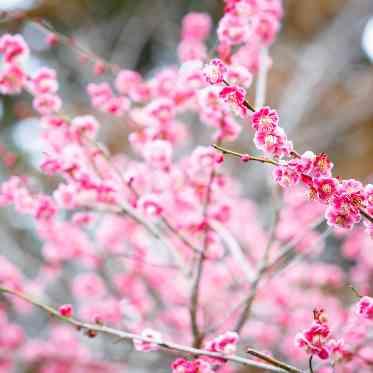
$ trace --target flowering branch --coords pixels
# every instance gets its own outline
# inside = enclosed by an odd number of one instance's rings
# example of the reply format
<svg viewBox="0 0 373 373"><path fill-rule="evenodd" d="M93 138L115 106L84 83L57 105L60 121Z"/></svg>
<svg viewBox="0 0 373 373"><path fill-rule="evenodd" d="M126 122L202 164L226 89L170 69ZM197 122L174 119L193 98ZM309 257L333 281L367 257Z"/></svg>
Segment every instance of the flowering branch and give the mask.
<svg viewBox="0 0 373 373"><path fill-rule="evenodd" d="M255 161L263 163L266 163L274 165L279 165L279 162L275 160L263 157L254 156L249 154L236 152L232 150L223 147L217 144L213 144L212 147L219 151L223 154L228 154L239 158L244 161Z"/></svg>
<svg viewBox="0 0 373 373"><path fill-rule="evenodd" d="M59 320L70 324L74 326L79 330L85 330L87 334L93 336L97 334L104 334L122 340L134 341L134 340L157 344L161 349L179 352L195 356L207 356L213 358L217 358L247 366L270 371L273 372L283 372L285 371L299 373L305 373L301 370L283 363L283 366L291 367L292 370L287 370L275 364L264 364L234 355L225 355L221 353L214 352L182 345L171 342L161 341L155 341L154 339L108 327L104 325L82 322L72 317L68 317L62 316L58 310L18 291L3 287L0 287L0 293L13 295L39 308ZM258 352L256 353L260 355L262 353Z"/></svg>
<svg viewBox="0 0 373 373"><path fill-rule="evenodd" d="M225 148L221 147L221 146L216 144L212 144L211 146L216 149L220 151L224 154L228 154L239 158L244 161L251 161L249 160L257 161L263 163L271 164L277 166L281 166L281 163L275 160L263 157L252 156L252 155L236 152L232 150ZM358 209L362 216L371 223L373 223L373 216L370 215L363 207L359 207ZM293 153L296 158L300 158L297 152L293 152Z"/></svg>

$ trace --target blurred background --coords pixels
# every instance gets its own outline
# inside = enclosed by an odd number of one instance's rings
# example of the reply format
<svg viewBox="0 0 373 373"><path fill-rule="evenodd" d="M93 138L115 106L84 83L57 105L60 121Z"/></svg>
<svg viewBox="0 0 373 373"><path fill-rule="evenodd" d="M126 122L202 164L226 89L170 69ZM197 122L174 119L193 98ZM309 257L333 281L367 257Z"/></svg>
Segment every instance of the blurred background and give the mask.
<svg viewBox="0 0 373 373"><path fill-rule="evenodd" d="M268 76L267 103L279 110L282 123L300 153L309 149L328 152L336 167L336 176L357 178L366 182L373 175L373 0L284 0L285 17L279 38L270 50L273 65ZM68 110L77 115L92 111L88 97L84 94L86 85L94 79L91 71L79 63L76 55L63 46L51 49L45 43L44 34L29 21L32 17L39 17L47 21L59 32L76 38L79 43L107 60L124 68L138 70L147 78L161 67L178 63L177 54L181 19L189 11L209 12L216 24L223 12L223 0L0 0L0 12L24 11L26 16L21 19L8 19L4 12L0 26L0 34L7 32L21 32L33 50L31 64L36 68L45 65L58 69L62 92L66 100ZM12 173L4 163L14 164L17 174L33 174L45 191L52 187L53 180L44 178L38 171L40 157L39 124L32 111L29 97L0 97L0 149L3 155L0 167L0 182ZM40 257L40 244L33 232L31 222L11 212L0 210L0 254L6 256L31 275ZM112 119L107 116L101 116L102 124L111 121L116 125L106 125L102 138L112 153L127 151L127 129L124 119ZM244 183L250 179L249 196L260 202L267 196L261 187L265 173L264 168L254 167L240 175ZM190 147L211 142L207 128L199 130L194 125L195 137ZM239 141L229 147L246 152L253 142L244 132ZM208 45L213 46L215 41L213 35ZM64 299L64 294L60 293L58 303ZM233 169L232 173L243 172Z"/></svg>

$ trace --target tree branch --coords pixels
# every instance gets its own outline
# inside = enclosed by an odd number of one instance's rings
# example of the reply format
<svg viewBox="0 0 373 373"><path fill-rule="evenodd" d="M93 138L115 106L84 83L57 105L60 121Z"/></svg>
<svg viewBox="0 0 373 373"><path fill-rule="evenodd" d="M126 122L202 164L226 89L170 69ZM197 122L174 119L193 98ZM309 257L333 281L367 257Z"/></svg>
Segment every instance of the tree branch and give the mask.
<svg viewBox="0 0 373 373"><path fill-rule="evenodd" d="M224 154L228 154L239 158L248 158L249 161L258 161L258 162L271 164L276 166L280 164L278 161L271 159L263 157L253 156L248 154L236 152L229 149L223 147L217 144L212 144L211 146Z"/></svg>
<svg viewBox="0 0 373 373"><path fill-rule="evenodd" d="M74 326L79 330L84 330L88 332L93 332L110 336L120 340L127 340L131 341L136 340L140 340L146 342L156 343L160 348L165 350L174 351L193 356L206 356L236 363L246 366L273 372L286 372L286 369L283 369L277 366L261 363L235 355L226 355L201 349L190 347L166 341L158 342L150 338L108 327L104 325L87 323L78 320L74 318L68 318L60 315L58 311L54 308L41 302L36 300L29 296L14 290L9 289L4 287L0 287L0 293L13 295L39 308L59 320L70 324ZM290 372L303 373L305 372L296 368Z"/></svg>

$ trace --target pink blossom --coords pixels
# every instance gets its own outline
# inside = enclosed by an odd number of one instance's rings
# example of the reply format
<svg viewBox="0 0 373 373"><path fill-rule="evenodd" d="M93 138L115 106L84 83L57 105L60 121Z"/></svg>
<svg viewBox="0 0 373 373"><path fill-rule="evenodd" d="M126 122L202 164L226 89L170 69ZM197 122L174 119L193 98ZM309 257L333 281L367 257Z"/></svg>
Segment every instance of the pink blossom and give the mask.
<svg viewBox="0 0 373 373"><path fill-rule="evenodd" d="M285 188L290 187L295 185L299 182L300 178L300 174L299 173L288 166L276 166L273 172L273 176L275 181L280 185Z"/></svg>
<svg viewBox="0 0 373 373"><path fill-rule="evenodd" d="M225 141L232 141L236 140L239 135L241 131L241 127L233 118L229 116L225 116L220 122L219 120L219 128L215 136L216 140Z"/></svg>
<svg viewBox="0 0 373 373"><path fill-rule="evenodd" d="M78 196L76 186L69 184L68 185L64 184L60 184L58 188L54 191L53 196L59 208L70 209L76 208L78 206L77 199ZM49 169L45 170L45 167L48 167L45 162L42 166L43 171L46 172L50 172L51 170ZM56 169L52 170L57 172L61 170L62 169Z"/></svg>
<svg viewBox="0 0 373 373"><path fill-rule="evenodd" d="M3 286L11 288L9 289L19 290L23 288L23 282L24 282L22 274L16 266L3 256L0 256L0 282ZM0 322L0 325L2 325L2 322ZM1 317L1 311L0 314Z"/></svg>
<svg viewBox="0 0 373 373"><path fill-rule="evenodd" d="M138 204L139 208L148 216L160 216L164 208L163 209L163 204L159 196L158 196L154 194L145 194L139 199Z"/></svg>
<svg viewBox="0 0 373 373"><path fill-rule="evenodd" d="M271 109L270 107L266 106L254 112L251 117L251 123L253 128L258 131L264 132L271 133L278 127L279 121L279 116L277 111Z"/></svg>
<svg viewBox="0 0 373 373"><path fill-rule="evenodd" d="M95 217L93 214L89 213L75 213L72 218L72 222L78 225L84 226L89 224L95 221Z"/></svg>
<svg viewBox="0 0 373 373"><path fill-rule="evenodd" d="M334 363L332 364L345 362L351 360L353 356L353 354L351 351L347 350L345 342L343 338L339 338L341 339L332 339L328 341L327 347L330 353L331 358L333 362Z"/></svg>
<svg viewBox="0 0 373 373"><path fill-rule="evenodd" d="M163 125L167 124L174 118L175 112L175 108L174 103L172 100L165 98L159 98L161 99L156 99L152 101L152 103L148 105L145 109L150 118L154 120L156 124Z"/></svg>
<svg viewBox="0 0 373 373"><path fill-rule="evenodd" d="M36 219L41 220L48 220L54 217L57 212L57 208L52 198L51 198L47 196L40 196L36 201L34 215Z"/></svg>
<svg viewBox="0 0 373 373"><path fill-rule="evenodd" d="M373 298L367 296L363 296L359 301L356 307L356 313L360 316L364 318L369 320L373 320Z"/></svg>
<svg viewBox="0 0 373 373"><path fill-rule="evenodd" d="M222 89L219 94L220 97L226 102L231 105L231 106L236 113L242 117L246 115L248 109L247 108L245 104L245 102L246 92L244 88L237 86L229 86L222 88Z"/></svg>
<svg viewBox="0 0 373 373"><path fill-rule="evenodd" d="M333 167L333 164L329 159L328 155L325 153L321 153L315 156L313 163L312 176L318 177L323 176L331 176L331 171Z"/></svg>
<svg viewBox="0 0 373 373"><path fill-rule="evenodd" d="M89 94L93 106L99 109L104 105L113 97L113 93L111 88L109 84L105 82L97 84L92 83L88 84L87 89L87 93Z"/></svg>
<svg viewBox="0 0 373 373"><path fill-rule="evenodd" d="M237 45L245 42L251 37L252 33L252 27L248 21L237 17L230 14L225 14L223 18L220 20L217 32L218 34L219 41L224 44L233 45Z"/></svg>
<svg viewBox="0 0 373 373"><path fill-rule="evenodd" d="M180 60L180 61L184 62L194 60L205 60L207 57L207 50L205 44L199 41L187 39L181 42L178 47L178 56Z"/></svg>
<svg viewBox="0 0 373 373"><path fill-rule="evenodd" d="M0 72L0 93L7 95L12 95L21 93L21 92L25 85L26 81L26 75L22 68L17 65L13 64L6 64Z"/></svg>
<svg viewBox="0 0 373 373"><path fill-rule="evenodd" d="M183 358L177 358L171 365L171 367L172 373L196 373L196 370L194 366L194 362L192 361L188 361L187 359Z"/></svg>
<svg viewBox="0 0 373 373"><path fill-rule="evenodd" d="M136 90L138 86L142 84L143 82L141 75L137 72L130 70L121 70L118 74L115 80L115 87L119 93L125 95L129 95L132 91Z"/></svg>
<svg viewBox="0 0 373 373"><path fill-rule="evenodd" d="M241 1L242 0L236 0L238 1L232 0L234 1L226 2L231 4L226 6L226 12L232 14L236 16L244 19L248 19L255 16L258 12L259 11L257 1L255 0L253 1L249 0L249 1L245 0Z"/></svg>
<svg viewBox="0 0 373 373"><path fill-rule="evenodd" d="M328 206L327 211L326 209L325 215L327 222L330 226L334 226L341 227L347 229L351 229L355 223L357 223L359 219L356 218L356 215L352 214L351 214L343 209L339 209L334 206Z"/></svg>
<svg viewBox="0 0 373 373"><path fill-rule="evenodd" d="M226 78L228 82L232 85L240 85L246 88L250 87L252 83L253 79L253 75L252 74L245 66L239 65L231 65L227 70L226 74Z"/></svg>
<svg viewBox="0 0 373 373"><path fill-rule="evenodd" d="M103 75L106 71L107 67L105 63L105 62L98 60L100 61L96 61L93 66L93 71L96 76L100 76Z"/></svg>
<svg viewBox="0 0 373 373"><path fill-rule="evenodd" d="M337 189L332 198L331 203L326 212L327 222L332 225L337 225L346 228L352 228L353 224L360 222L361 219L360 208L363 204L364 200L364 196L362 184L355 180L352 179L348 180L342 180L338 185Z"/></svg>
<svg viewBox="0 0 373 373"><path fill-rule="evenodd" d="M259 131L255 133L254 142L257 148L266 152L274 156L279 158L283 156L288 156L292 149L292 144L288 141L285 133L282 128L278 127L273 132L269 132Z"/></svg>
<svg viewBox="0 0 373 373"><path fill-rule="evenodd" d="M73 315L73 308L71 304L63 304L65 305L61 305L58 310L60 315L64 317L71 318Z"/></svg>
<svg viewBox="0 0 373 373"><path fill-rule="evenodd" d="M235 332L227 332L215 338L207 343L206 348L207 350L215 352L219 352L230 355L230 354L234 354L236 351L239 338L239 335Z"/></svg>
<svg viewBox="0 0 373 373"><path fill-rule="evenodd" d="M52 32L51 32L46 35L46 39L45 40L48 45L52 47L52 46L56 46L59 42L60 41L58 35Z"/></svg>
<svg viewBox="0 0 373 373"><path fill-rule="evenodd" d="M76 140L77 141L81 141L85 138L91 140L95 138L99 128L99 124L95 117L89 115L84 116L79 116L74 118L71 122L71 127L70 125L71 132Z"/></svg>
<svg viewBox="0 0 373 373"><path fill-rule="evenodd" d="M172 158L172 147L170 142L162 140L156 140L147 143L144 148L144 158L147 163L152 167L165 170L170 166Z"/></svg>
<svg viewBox="0 0 373 373"><path fill-rule="evenodd" d="M141 337L149 339L151 341L146 341L138 339L133 339L134 346L137 351L149 352L153 351L157 351L159 348L159 344L162 343L162 335L158 332L151 329L144 329L141 334Z"/></svg>
<svg viewBox="0 0 373 373"><path fill-rule="evenodd" d="M308 175L312 172L313 168L313 165L315 157L316 157L314 153L310 151L307 151L304 153L298 158L291 159L288 163L288 165L299 173L301 174ZM306 182L307 185L310 185L310 183ZM312 177L311 179L311 185L312 183Z"/></svg>
<svg viewBox="0 0 373 373"><path fill-rule="evenodd" d="M191 12L183 18L182 23L182 29L181 36L183 40L190 39L199 41L203 41L207 38L210 31L212 22L210 16L206 13Z"/></svg>
<svg viewBox="0 0 373 373"><path fill-rule="evenodd" d="M221 60L216 58L216 59L211 60L210 63L205 66L203 70L206 79L208 83L213 84L218 84L222 83L224 79L224 75L227 71L227 67L225 65Z"/></svg>
<svg viewBox="0 0 373 373"><path fill-rule="evenodd" d="M240 158L241 161L243 162L247 162L251 160L251 156L248 154L243 154Z"/></svg>
<svg viewBox="0 0 373 373"><path fill-rule="evenodd" d="M316 190L321 201L327 202L330 201L337 189L338 184L338 180L334 178L328 177L321 177L319 178L315 178L314 181L314 185Z"/></svg>
<svg viewBox="0 0 373 373"><path fill-rule="evenodd" d="M122 116L123 114L127 112L130 107L130 103L129 99L123 96L117 96L119 97L114 97L110 98L107 102L100 107L102 111L115 116L118 117Z"/></svg>
<svg viewBox="0 0 373 373"><path fill-rule="evenodd" d="M327 348L327 340L330 335L330 331L328 325L315 322L310 328L305 330L301 333L298 333L295 338L295 342L298 347L305 349L306 352L311 355L317 355L321 359L328 359L329 355L329 352Z"/></svg>
<svg viewBox="0 0 373 373"><path fill-rule="evenodd" d="M207 361L202 359L198 359L190 361L184 358L177 358L171 365L172 373L213 373L214 371L212 367Z"/></svg>
<svg viewBox="0 0 373 373"><path fill-rule="evenodd" d="M266 1L261 1L259 2L259 6L261 10L268 14L270 14L280 20L282 18L283 14L283 5L281 0L264 0Z"/></svg>
<svg viewBox="0 0 373 373"><path fill-rule="evenodd" d="M5 34L0 39L0 52L4 57L4 61L7 63L12 63L21 58L27 57L29 53L29 49L26 43L23 38L20 34L13 35Z"/></svg>
<svg viewBox="0 0 373 373"><path fill-rule="evenodd" d="M45 94L39 95L35 97L33 101L33 105L34 109L40 113L42 115L50 115L56 113L60 110L62 106L62 102L60 98L56 95L54 94L47 93Z"/></svg>
<svg viewBox="0 0 373 373"><path fill-rule="evenodd" d="M279 29L279 23L278 19L273 16L269 14L261 14L254 22L253 30L253 34L260 39L260 40L264 45L268 45L272 43Z"/></svg>
<svg viewBox="0 0 373 373"><path fill-rule="evenodd" d="M56 79L56 74L55 70L48 68L44 67L37 71L37 72L31 79L29 85L31 92L35 95L39 95L47 93L56 93L58 89L58 83Z"/></svg>
<svg viewBox="0 0 373 373"><path fill-rule="evenodd" d="M67 128L68 124L68 123L65 118L60 117L56 116L47 116L49 117L44 117L42 118L42 122L43 126L48 127L48 126L58 128L64 127Z"/></svg>
<svg viewBox="0 0 373 373"><path fill-rule="evenodd" d="M3 332L0 336L0 345L2 350L10 352L10 350L15 350L19 349L24 341L25 336L23 331L20 326L15 324L7 322L1 325ZM1 362L0 367L1 369Z"/></svg>

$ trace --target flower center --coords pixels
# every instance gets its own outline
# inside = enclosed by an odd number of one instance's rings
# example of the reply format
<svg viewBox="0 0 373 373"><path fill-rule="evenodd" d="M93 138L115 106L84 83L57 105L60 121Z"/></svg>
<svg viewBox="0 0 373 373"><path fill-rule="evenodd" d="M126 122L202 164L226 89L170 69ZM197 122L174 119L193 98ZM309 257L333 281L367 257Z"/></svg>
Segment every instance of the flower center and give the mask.
<svg viewBox="0 0 373 373"><path fill-rule="evenodd" d="M328 184L324 184L322 187L323 192L324 192L328 194L330 194L332 190L331 186Z"/></svg>
<svg viewBox="0 0 373 373"><path fill-rule="evenodd" d="M265 143L267 146L271 146L275 144L276 142L276 137L272 135L267 135L265 138Z"/></svg>

